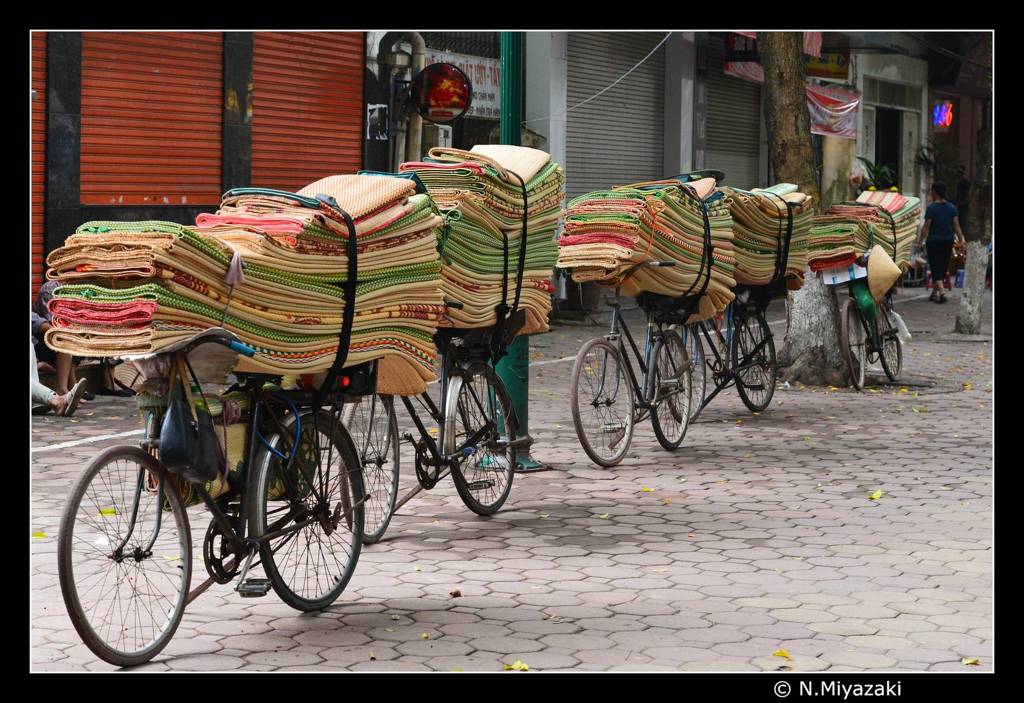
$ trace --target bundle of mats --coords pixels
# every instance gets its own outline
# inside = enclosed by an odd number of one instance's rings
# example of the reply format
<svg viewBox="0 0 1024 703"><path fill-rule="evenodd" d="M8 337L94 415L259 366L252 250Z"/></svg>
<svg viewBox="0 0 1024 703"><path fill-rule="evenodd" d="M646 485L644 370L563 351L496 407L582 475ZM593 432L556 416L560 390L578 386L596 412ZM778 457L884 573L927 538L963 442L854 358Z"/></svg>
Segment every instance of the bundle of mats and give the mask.
<svg viewBox="0 0 1024 703"><path fill-rule="evenodd" d="M606 285L621 285L621 292L632 297L647 292L677 298L696 296L703 290L691 320L705 319L724 309L734 297L736 264L731 216L722 193L716 190L714 178L705 178L684 185L674 180L645 182L584 194L569 202L565 216L564 233L559 242L558 266L571 271L573 280L580 282L594 281ZM701 203L706 210L713 255L708 263L705 248L705 223ZM646 261L675 261L672 267L642 266L629 273L631 267Z"/></svg>
<svg viewBox="0 0 1024 703"><path fill-rule="evenodd" d="M462 309L450 308L443 325L468 329L494 326L497 319L496 308L504 297L509 309L514 304L519 257L525 219L526 245L519 304L526 315L520 334L547 332L553 289L551 278L558 251L555 238L561 215L563 171L546 152L525 147L502 145L476 145L470 151L448 148L432 148L425 160L401 164L400 173L414 173L422 182L446 220L439 244L442 259L441 276L445 298L463 303Z"/></svg>
<svg viewBox="0 0 1024 703"><path fill-rule="evenodd" d="M786 276L788 289L795 290L802 286L804 273L807 267L807 249L811 226L812 197L799 191L797 184L781 183L768 188L749 191L728 187L721 188L732 217L736 264L735 279L738 284L762 285L771 284L778 264L782 270L781 275ZM786 256L786 237L790 240Z"/></svg>
<svg viewBox="0 0 1024 703"><path fill-rule="evenodd" d="M897 266L904 270L908 267L912 248L917 234L921 211L919 198L886 191L864 191L856 201L835 204L824 214L813 218L811 231L809 260L810 268L815 271L847 265L875 245L881 245Z"/></svg>
<svg viewBox="0 0 1024 703"><path fill-rule="evenodd" d="M442 219L427 194L416 194L412 180L381 176L346 175L324 178L295 193L259 188L234 189L226 194L217 213L199 215L193 227L167 222L87 222L48 256L49 276L62 282L51 303L54 324L45 341L53 349L82 356L146 355L215 325L225 327L257 351L253 358L240 357L234 370L278 374L300 374L326 371L335 361L346 304L344 286L347 279L349 230L341 213L324 206L319 198L331 199L352 218L356 239L358 269L353 322L345 366L378 359L378 391L404 395L422 392L434 377L435 348L432 337L444 312L436 244Z"/></svg>

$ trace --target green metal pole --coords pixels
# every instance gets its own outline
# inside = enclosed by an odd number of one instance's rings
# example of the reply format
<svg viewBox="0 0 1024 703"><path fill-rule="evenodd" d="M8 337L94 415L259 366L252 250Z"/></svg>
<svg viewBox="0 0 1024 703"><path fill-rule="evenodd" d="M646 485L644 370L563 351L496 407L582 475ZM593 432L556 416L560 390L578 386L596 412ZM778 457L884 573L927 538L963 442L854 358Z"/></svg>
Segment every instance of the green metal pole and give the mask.
<svg viewBox="0 0 1024 703"><path fill-rule="evenodd" d="M502 32L500 38L500 140L502 144L521 145L521 123L523 111L523 34L519 32ZM518 472L534 471L546 468L531 456L529 448L533 444L529 434L528 402L529 398L529 336L523 335L516 338L510 345L507 353L497 365L496 370L508 390L519 424L517 434L519 438L525 437L529 439L526 448L520 450L518 456Z"/></svg>

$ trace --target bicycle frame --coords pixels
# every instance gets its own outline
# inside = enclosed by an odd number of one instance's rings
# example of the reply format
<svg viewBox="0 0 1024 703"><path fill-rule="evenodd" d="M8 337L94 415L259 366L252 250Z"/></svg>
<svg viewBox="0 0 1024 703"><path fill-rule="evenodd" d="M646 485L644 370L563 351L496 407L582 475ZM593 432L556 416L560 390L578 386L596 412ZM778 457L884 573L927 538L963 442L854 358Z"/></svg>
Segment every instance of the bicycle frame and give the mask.
<svg viewBox="0 0 1024 703"><path fill-rule="evenodd" d="M697 328L707 341L707 347L715 357L715 363L709 361L715 382L715 389L704 399L701 408L706 407L715 396L735 383L736 379L741 373L755 364L755 358L767 344L771 337L770 328L769 334L742 358L736 366L731 366L732 348L734 341L734 327L737 305L735 301L726 306L726 336L722 335L721 329L713 324L711 320L705 320L697 324ZM764 313L762 307L759 303L751 306L739 304L741 314L751 307L757 310L759 315ZM719 351L719 346L711 337L712 330L725 351L725 358Z"/></svg>
<svg viewBox="0 0 1024 703"><path fill-rule="evenodd" d="M663 334L663 326L655 321L653 315L647 314L645 340L645 348L642 354L621 313L621 304L618 297L608 303L613 308L610 331L604 338L616 344L620 353L636 399L636 405L640 412L637 421L642 421L654 406L654 375L651 371L653 363L652 355L655 344ZM643 376L643 386L639 381L623 341L623 336L628 341ZM604 391L605 379L602 377L597 393L599 397Z"/></svg>

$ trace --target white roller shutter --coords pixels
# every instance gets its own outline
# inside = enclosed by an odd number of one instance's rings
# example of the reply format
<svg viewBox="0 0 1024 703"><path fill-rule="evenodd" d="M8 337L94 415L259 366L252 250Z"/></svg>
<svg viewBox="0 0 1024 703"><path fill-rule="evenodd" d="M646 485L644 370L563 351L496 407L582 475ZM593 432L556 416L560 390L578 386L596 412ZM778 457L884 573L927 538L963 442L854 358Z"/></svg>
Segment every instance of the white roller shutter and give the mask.
<svg viewBox="0 0 1024 703"><path fill-rule="evenodd" d="M619 83L596 99L567 114L566 188L570 198L590 191L672 175L663 173L665 48L664 44L641 66ZM611 32L596 33L570 32L567 44L567 103L569 107L584 101L608 86L646 56L664 37L665 33Z"/></svg>
<svg viewBox="0 0 1024 703"><path fill-rule="evenodd" d="M707 98L705 168L721 170L726 174L725 184L746 189L767 185L759 183L760 165L761 87L756 83L724 74L724 39L720 36L708 35L708 68L706 76Z"/></svg>

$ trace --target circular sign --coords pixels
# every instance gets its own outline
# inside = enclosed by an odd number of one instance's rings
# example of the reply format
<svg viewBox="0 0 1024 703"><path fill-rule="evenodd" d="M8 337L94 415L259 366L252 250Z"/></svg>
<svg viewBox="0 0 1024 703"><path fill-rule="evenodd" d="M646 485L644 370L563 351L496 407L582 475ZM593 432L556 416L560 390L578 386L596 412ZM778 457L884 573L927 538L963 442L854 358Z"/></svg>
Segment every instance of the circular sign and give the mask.
<svg viewBox="0 0 1024 703"><path fill-rule="evenodd" d="M413 78L410 90L412 99L420 115L430 122L443 124L451 122L463 116L470 107L472 96L472 87L469 79L461 69L451 63L435 63L426 67Z"/></svg>

